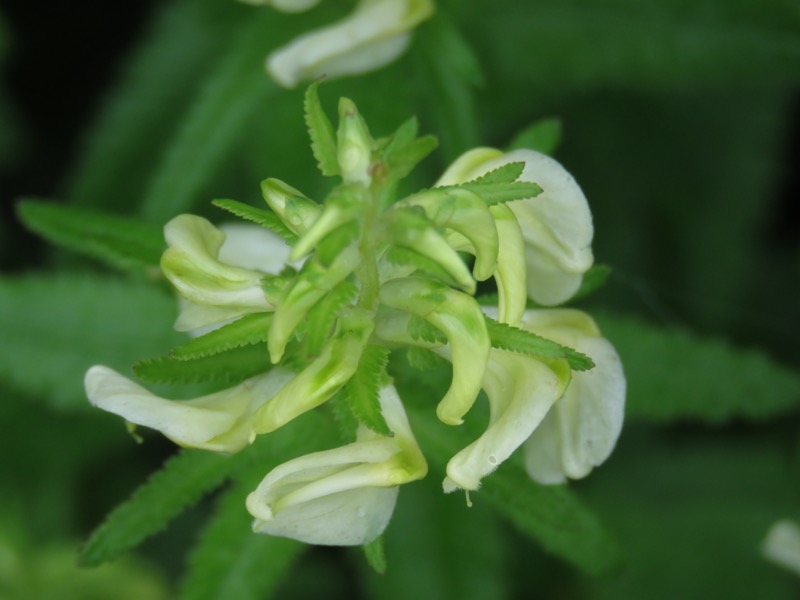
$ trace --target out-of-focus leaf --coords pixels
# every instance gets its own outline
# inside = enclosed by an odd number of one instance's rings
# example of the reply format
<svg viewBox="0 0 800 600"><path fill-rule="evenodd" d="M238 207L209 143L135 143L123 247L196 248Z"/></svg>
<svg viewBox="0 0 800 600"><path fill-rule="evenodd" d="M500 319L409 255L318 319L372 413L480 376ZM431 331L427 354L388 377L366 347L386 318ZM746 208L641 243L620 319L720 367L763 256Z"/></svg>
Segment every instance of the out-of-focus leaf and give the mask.
<svg viewBox="0 0 800 600"><path fill-rule="evenodd" d="M137 545L146 538L164 528L170 521L184 510L198 501L201 497L221 484L228 475L232 465L231 458L209 452L194 450L183 450L172 458L142 486L135 493L129 500L116 508L101 526L96 529L81 551L80 563L86 566L97 565L112 560Z"/></svg>
<svg viewBox="0 0 800 600"><path fill-rule="evenodd" d="M269 48L271 36L275 28L274 13L261 11L252 16L233 38L232 45L212 70L207 80L166 148L166 152L143 196L140 213L151 221L163 221L191 208L199 200L198 194L214 176L245 129L251 115L256 111L264 110L270 96L279 92L277 85L264 75L259 68Z"/></svg>
<svg viewBox="0 0 800 600"><path fill-rule="evenodd" d="M620 557L618 545L592 511L572 492L565 486L544 486L534 483L519 465L508 460L500 469L484 479L480 490L471 494L473 503L486 501L524 533L540 543L546 551L572 563L587 573L596 574L608 571L619 563ZM464 426L457 428L444 426L431 418L431 412L414 405L406 405L414 430L427 458L443 475L447 461L457 452L469 444L481 433L465 430ZM401 394L421 394L421 386L415 383L412 389L403 388L398 384Z"/></svg>
<svg viewBox="0 0 800 600"><path fill-rule="evenodd" d="M548 155L552 155L557 148L561 140L562 130L561 120L556 118L547 118L535 122L524 129L513 138L508 147L509 150L524 148L535 150Z"/></svg>
<svg viewBox="0 0 800 600"><path fill-rule="evenodd" d="M627 415L632 419L660 422L687 420L721 423L735 418L756 419L762 420L800 408L800 374L772 361L763 352L735 348L721 341L698 338L682 330L662 328L634 319L606 314L595 315L603 334L612 342L620 355L628 384Z"/></svg>
<svg viewBox="0 0 800 600"><path fill-rule="evenodd" d="M381 535L371 542L363 545L362 547L367 563L377 574L381 575L385 574L387 567L387 563L385 555L383 535Z"/></svg>
<svg viewBox="0 0 800 600"><path fill-rule="evenodd" d="M34 397L39 397L62 409L88 408L83 387L83 375L91 365L101 363L123 372L128 371L132 362L144 356L162 353L181 340L181 336L171 329L176 311L175 301L161 290L140 282L118 280L83 274L55 276L38 275L0 279L0 376L8 385Z"/></svg>
<svg viewBox="0 0 800 600"><path fill-rule="evenodd" d="M733 3L714 0L609 0L589 6L584 3L553 0L530 3L501 0L489 11L480 5L459 4L458 22L469 28L467 34L476 44L486 68L489 90L496 89L506 96L514 96L518 86L534 85L545 93L552 89L568 87L578 88L605 83L625 84L661 88L666 85L691 82L740 84L744 77L753 82L796 78L800 64L800 12L795 3L778 0L741 0ZM525 96L515 99L522 103Z"/></svg>
<svg viewBox="0 0 800 600"><path fill-rule="evenodd" d="M145 270L159 274L159 261L165 245L162 231L160 227L133 219L46 201L27 199L17 204L18 215L28 228L55 244L61 245L68 249L88 256L123 270Z"/></svg>
<svg viewBox="0 0 800 600"><path fill-rule="evenodd" d="M479 144L478 119L475 109L474 88L481 83L483 77L476 57L468 42L443 11L439 10L430 21L420 27L415 37L412 51L417 60L424 79L424 87L429 110L438 126L438 134L445 160L451 160L466 150Z"/></svg>
<svg viewBox="0 0 800 600"><path fill-rule="evenodd" d="M252 10L235 2L220 2L216 0L183 0L159 5L159 10L125 68L120 82L113 91L85 143L85 148L67 184L66 197L82 205L113 207L121 212L134 212L139 203L147 181L161 160L165 143L174 134L189 103L209 69L224 51L230 39L252 16Z"/></svg>
<svg viewBox="0 0 800 600"><path fill-rule="evenodd" d="M800 491L796 476L798 464L777 432L740 429L728 431L661 432L649 427L627 427L611 459L578 486L616 533L627 557L621 568L609 577L584 582L574 596L591 600L646 597L655 600L721 598L743 600L754 598L789 600L797 597L798 587L796 576L771 564L762 555L759 548L770 525L779 518L800 516Z"/></svg>
<svg viewBox="0 0 800 600"><path fill-rule="evenodd" d="M179 600L260 600L268 597L306 547L298 541L254 533L252 529L252 517L245 508L245 498L251 487L248 481L248 485L235 485L219 499L217 511L200 535L197 543L189 557L189 572L181 587Z"/></svg>
<svg viewBox="0 0 800 600"><path fill-rule="evenodd" d="M425 480L402 486L392 521L384 534L387 563L386 572L380 575L364 569L363 576L366 586L376 600L404 600L410 598L458 598L464 600L501 600L509 597L510 582L506 542L502 521L476 494L473 507L467 507L462 494L443 495L439 482L429 476Z"/></svg>

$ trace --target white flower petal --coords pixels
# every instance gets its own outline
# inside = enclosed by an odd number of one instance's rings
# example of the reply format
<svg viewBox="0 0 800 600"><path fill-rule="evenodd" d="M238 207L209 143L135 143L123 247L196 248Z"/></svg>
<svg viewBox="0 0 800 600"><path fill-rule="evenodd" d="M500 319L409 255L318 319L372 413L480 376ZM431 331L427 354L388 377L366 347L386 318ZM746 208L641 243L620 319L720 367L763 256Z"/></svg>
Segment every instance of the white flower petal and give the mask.
<svg viewBox="0 0 800 600"><path fill-rule="evenodd" d="M481 479L491 473L517 449L531 434L541 422L561 392L562 384L556 374L544 364L528 357L500 350L492 349L484 378L484 388L490 401L490 423L483 435L454 456L447 465L447 476L443 485L445 493L460 488L466 490L477 490Z"/></svg>
<svg viewBox="0 0 800 600"><path fill-rule="evenodd" d="M603 463L613 451L623 425L626 383L621 363L612 345L599 335L595 323L583 312L572 310L551 310L547 311L527 311L522 321L525 328L582 352L593 359L595 367L589 371L573 372L569 386L542 423L533 433L525 445L526 468L533 479L543 484L560 483L567 478L578 479L586 476L594 467Z"/></svg>
<svg viewBox="0 0 800 600"><path fill-rule="evenodd" d="M272 470L247 498L247 508L255 518L254 531L287 537L310 543L325 545L354 545L368 543L382 533L391 518L399 484L421 478L427 473L427 466L412 434L400 400L393 386L386 386L380 392L381 410L395 437L385 437L361 427L358 432L356 442L336 449L313 453L287 462Z"/></svg>
<svg viewBox="0 0 800 600"><path fill-rule="evenodd" d="M796 522L786 519L775 522L769 530L762 546L763 555L769 560L790 570L800 576L800 527Z"/></svg>
<svg viewBox="0 0 800 600"><path fill-rule="evenodd" d="M280 236L258 225L245 223L232 222L219 225L219 230L225 234L225 240L219 251L218 259L227 264L268 274L276 275L280 273L289 262L288 258L291 248ZM303 262L298 262L290 266L299 267Z"/></svg>
<svg viewBox="0 0 800 600"><path fill-rule="evenodd" d="M252 378L234 387L192 400L174 401L159 397L113 370L103 366L92 366L85 375L85 386L88 398L93 405L123 417L129 422L159 430L166 436L182 446L200 448L223 452L236 452L249 443L250 432L249 419L256 409L267 402L293 377L292 373L276 367L266 374Z"/></svg>
<svg viewBox="0 0 800 600"><path fill-rule="evenodd" d="M430 15L433 9L431 0L363 0L353 14L334 24L306 34L299 37L286 46L273 52L267 59L267 70L278 83L286 87L293 87L303 80L315 79L323 75L333 77L367 72L384 66L404 52L409 42L408 31Z"/></svg>

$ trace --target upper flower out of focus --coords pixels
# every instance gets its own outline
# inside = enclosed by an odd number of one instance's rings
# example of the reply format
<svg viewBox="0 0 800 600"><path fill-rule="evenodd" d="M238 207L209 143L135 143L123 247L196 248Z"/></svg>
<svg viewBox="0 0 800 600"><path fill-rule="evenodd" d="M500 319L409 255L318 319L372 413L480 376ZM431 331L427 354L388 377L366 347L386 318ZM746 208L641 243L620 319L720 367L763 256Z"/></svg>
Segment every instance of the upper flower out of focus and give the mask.
<svg viewBox="0 0 800 600"><path fill-rule="evenodd" d="M322 76L335 77L365 73L382 67L393 61L407 49L410 41L410 31L433 13L433 4L431 0L361 0L352 14L333 24L304 34L270 54L266 62L266 70L281 85L290 89L303 81L313 80ZM313 7L319 0L274 0L270 2L248 2L255 4L270 4L283 12L299 12Z"/></svg>

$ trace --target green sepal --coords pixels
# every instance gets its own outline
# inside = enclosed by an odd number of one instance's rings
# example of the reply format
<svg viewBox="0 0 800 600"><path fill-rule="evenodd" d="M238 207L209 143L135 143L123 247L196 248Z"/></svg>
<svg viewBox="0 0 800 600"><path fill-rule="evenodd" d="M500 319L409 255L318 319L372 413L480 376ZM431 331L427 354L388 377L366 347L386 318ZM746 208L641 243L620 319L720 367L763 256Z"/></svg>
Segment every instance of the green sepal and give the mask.
<svg viewBox="0 0 800 600"><path fill-rule="evenodd" d="M172 357L165 357L143 360L134 364L133 369L137 377L144 381L152 383L180 384L217 381L215 382L238 383L248 378L268 371L272 367L266 345L261 343L234 348L215 354L192 359L183 360Z"/></svg>
<svg viewBox="0 0 800 600"><path fill-rule="evenodd" d="M450 275L461 289L471 294L475 291L476 284L467 266L458 254L437 230L421 209L412 207L393 210L386 215L388 222L386 226L389 237L392 244L410 249L435 262Z"/></svg>
<svg viewBox="0 0 800 600"><path fill-rule="evenodd" d="M237 216L258 224L277 234L288 243L295 243L297 239L297 235L288 228L277 214L273 212L248 205L244 203L229 199L214 199L212 204Z"/></svg>
<svg viewBox="0 0 800 600"><path fill-rule="evenodd" d="M311 147L321 173L326 176L334 176L340 173L337 155L336 137L333 126L321 105L317 89L321 81L316 81L307 88L304 99L305 120L311 141Z"/></svg>
<svg viewBox="0 0 800 600"><path fill-rule="evenodd" d="M251 345L266 341L268 333L273 317L273 313L256 313L242 317L231 323L205 334L177 347L170 351L170 357L180 360L190 360L218 354L229 350L233 348Z"/></svg>
<svg viewBox="0 0 800 600"><path fill-rule="evenodd" d="M269 353L274 363L280 362L286 346L293 332L315 304L353 272L360 258L357 249L352 245L339 254L329 267L322 264L316 255L305 263L288 293L275 312L275 317L268 335L268 343Z"/></svg>
<svg viewBox="0 0 800 600"><path fill-rule="evenodd" d="M492 347L527 355L545 361L552 360L565 359L571 368L577 371L585 371L591 369L595 366L593 361L586 355L530 332L508 325L500 323L485 315L487 329L491 339Z"/></svg>
<svg viewBox="0 0 800 600"><path fill-rule="evenodd" d="M458 287L458 284L452 276L438 263L426 257L411 249L400 246L395 246L389 248L381 258L391 264L413 268L422 271L425 275L430 276L452 287Z"/></svg>
<svg viewBox="0 0 800 600"><path fill-rule="evenodd" d="M368 564L374 571L380 575L384 575L387 569L387 565L384 548L383 536L381 535L371 542L370 542L361 546Z"/></svg>
<svg viewBox="0 0 800 600"><path fill-rule="evenodd" d="M560 119L556 118L545 118L537 121L528 126L515 136L506 149L509 151L517 149L531 149L547 155L552 155L560 144L562 136L562 124Z"/></svg>
<svg viewBox="0 0 800 600"><path fill-rule="evenodd" d="M403 123L392 136L383 151L383 160L387 171L386 180L394 182L404 178L425 158L438 147L438 139L430 134L417 138L418 128L417 118L413 117Z"/></svg>
<svg viewBox="0 0 800 600"><path fill-rule="evenodd" d="M502 184L515 182L521 175L525 167L525 163L521 161L517 162L511 162L503 165L480 176L467 183L487 185L490 184Z"/></svg>
<svg viewBox="0 0 800 600"><path fill-rule="evenodd" d="M374 345L367 345L362 354L357 369L343 389L345 397L351 410L358 420L372 430L386 436L393 436L381 412L379 397L380 388L388 382L386 370L390 350L384 346Z"/></svg>
<svg viewBox="0 0 800 600"><path fill-rule="evenodd" d="M297 189L282 181L274 178L269 178L262 181L260 185L263 197L272 210L277 214L287 228L298 236L302 235L318 217L322 209L317 203L308 198Z"/></svg>
<svg viewBox="0 0 800 600"><path fill-rule="evenodd" d="M488 206L531 198L539 195L542 191L541 187L536 184L531 182L518 181L509 183L492 183L470 182L464 183L457 186L445 186L433 189L440 190L460 189L470 191L481 197Z"/></svg>
<svg viewBox="0 0 800 600"><path fill-rule="evenodd" d="M17 204L17 213L21 221L31 230L51 242L67 249L93 258L115 268L128 271L143 270L156 275L160 273L159 264L161 256L166 246L161 228L135 219L35 199L25 199Z"/></svg>
<svg viewBox="0 0 800 600"><path fill-rule="evenodd" d="M337 285L331 292L326 295L310 310L306 321L305 336L303 340L307 356L315 356L320 353L325 342L333 330L337 317L342 308L353 301L358 291L356 287L352 282L345 280Z"/></svg>

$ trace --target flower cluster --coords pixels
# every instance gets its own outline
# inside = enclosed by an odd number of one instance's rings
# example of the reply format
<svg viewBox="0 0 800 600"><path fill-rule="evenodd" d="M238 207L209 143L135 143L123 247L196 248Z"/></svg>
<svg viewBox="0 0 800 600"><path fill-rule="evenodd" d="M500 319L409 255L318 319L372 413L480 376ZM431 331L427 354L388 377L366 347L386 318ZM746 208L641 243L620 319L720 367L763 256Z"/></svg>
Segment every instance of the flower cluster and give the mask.
<svg viewBox="0 0 800 600"><path fill-rule="evenodd" d="M430 17L434 8L431 0L360 0L352 14L342 20L317 30L303 34L285 46L271 53L266 60L266 71L282 86L292 88L305 80L314 80L324 75L332 77L365 73L382 67L395 60L407 49L410 42L410 31L420 23ZM300 12L313 8L320 0L242 0L250 4L270 4L277 10L289 13Z"/></svg>
<svg viewBox="0 0 800 600"><path fill-rule="evenodd" d="M617 354L588 315L573 309L540 308L563 303L575 294L592 262L592 219L585 197L571 175L554 159L533 150L474 149L457 159L431 188L397 200L396 183L435 147L435 139L418 136L414 119L403 124L391 137L374 139L352 101L340 100L338 132L324 115L313 85L305 97L313 150L323 173L342 180L320 204L282 181L268 178L261 187L270 211L229 202L219 205L258 223L219 229L201 217L181 214L166 225L162 270L182 298L177 329L191 332L210 355L233 346L264 345L272 366L228 389L188 401L164 400L107 367L93 366L85 377L90 402L135 424L155 428L182 446L232 454L341 393L360 422L346 446L295 458L271 471L245 501L257 531L318 544L347 545L368 543L383 531L391 517L399 485L424 477L428 468L386 367L391 353L406 349L437 355L452 363L452 380L436 408L437 419L450 426L460 425L483 389L490 404L490 421L484 433L448 461L443 490L477 490L482 480L522 445L528 474L543 485L584 477L611 454L622 426L625 380ZM481 305L475 296L477 282L494 279L497 290L494 306ZM475 257L470 268L463 255Z"/></svg>

